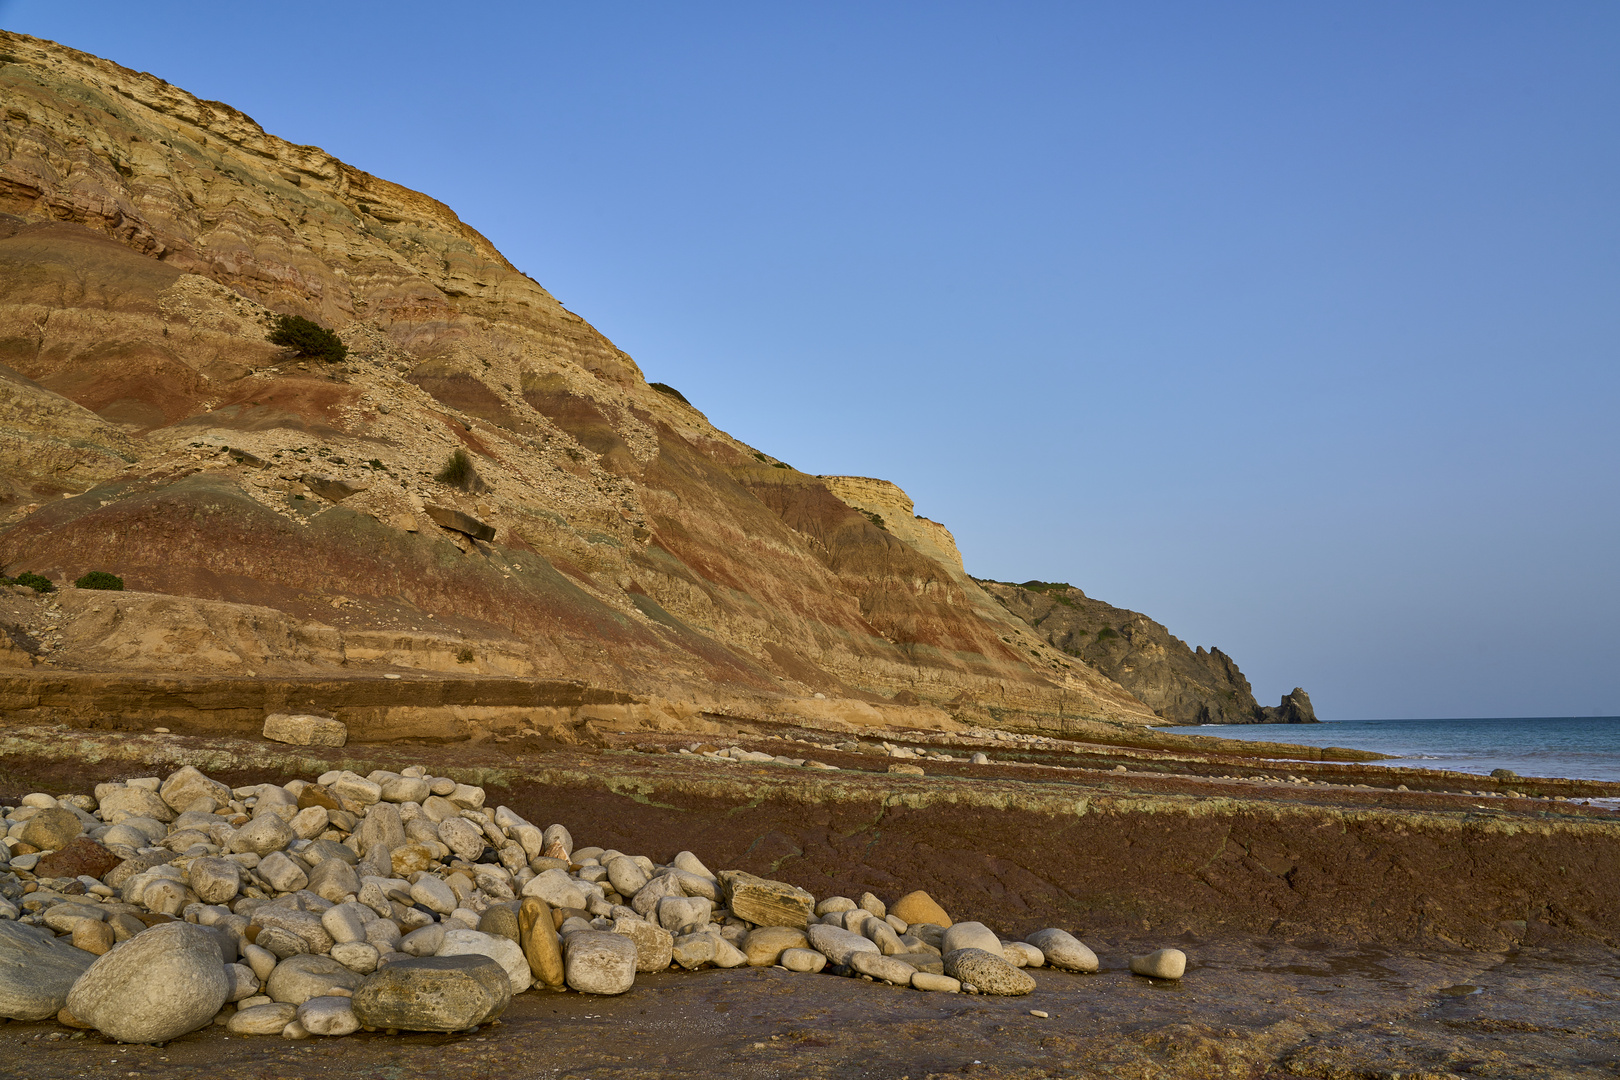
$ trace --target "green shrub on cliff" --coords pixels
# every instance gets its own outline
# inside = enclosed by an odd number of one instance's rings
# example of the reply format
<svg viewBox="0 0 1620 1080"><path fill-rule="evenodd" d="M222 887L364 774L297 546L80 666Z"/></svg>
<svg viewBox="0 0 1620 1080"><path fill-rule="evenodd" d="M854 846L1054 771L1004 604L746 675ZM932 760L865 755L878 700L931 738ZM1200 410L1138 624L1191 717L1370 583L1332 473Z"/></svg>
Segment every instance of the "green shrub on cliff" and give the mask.
<svg viewBox="0 0 1620 1080"><path fill-rule="evenodd" d="M273 326L267 338L270 343L292 349L295 356L311 358L329 363L340 363L347 357L347 347L335 333L307 319L294 315L280 315L275 318Z"/></svg>
<svg viewBox="0 0 1620 1080"><path fill-rule="evenodd" d="M11 584L26 586L38 593L46 593L55 591L55 585L49 579L37 574L25 571L13 578Z"/></svg>
<svg viewBox="0 0 1620 1080"><path fill-rule="evenodd" d="M122 578L109 572L96 570L88 572L74 582L75 588L97 590L122 591L125 586Z"/></svg>

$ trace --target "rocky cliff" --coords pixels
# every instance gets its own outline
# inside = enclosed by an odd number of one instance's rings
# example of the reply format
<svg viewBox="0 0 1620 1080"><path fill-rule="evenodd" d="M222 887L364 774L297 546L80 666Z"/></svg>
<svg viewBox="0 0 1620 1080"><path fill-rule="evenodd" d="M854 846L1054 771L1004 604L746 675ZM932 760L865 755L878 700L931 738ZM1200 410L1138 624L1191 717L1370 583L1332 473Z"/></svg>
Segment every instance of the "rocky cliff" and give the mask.
<svg viewBox="0 0 1620 1080"><path fill-rule="evenodd" d="M726 434L671 388L649 385L633 360L523 273L441 203L269 134L235 108L201 100L159 79L50 43L0 31L0 559L9 575L28 569L64 583L91 569L111 570L147 596L190 598L204 607L142 601L104 610L68 605L10 650L16 663L241 674L371 665L584 680L596 686L725 706L736 701L905 706L1043 727L1081 716L1154 723L1153 713L1119 685L1054 649L967 579L944 527L876 520L836 494L837 483L801 473ZM276 315L301 315L337 331L350 351L339 365L298 359L265 339ZM325 645L287 652L255 645L283 615L271 636ZM119 628L118 618L160 618L176 627ZM455 451L466 454L476 476L443 471Z"/></svg>
<svg viewBox="0 0 1620 1080"><path fill-rule="evenodd" d="M1096 600L1069 584L1034 581L1018 584L982 580L983 588L1059 650L1084 662L1126 688L1162 718L1184 724L1281 723L1317 722L1308 694L1297 687L1275 707L1259 706L1246 678L1231 659L1218 649L1191 648L1149 617Z"/></svg>

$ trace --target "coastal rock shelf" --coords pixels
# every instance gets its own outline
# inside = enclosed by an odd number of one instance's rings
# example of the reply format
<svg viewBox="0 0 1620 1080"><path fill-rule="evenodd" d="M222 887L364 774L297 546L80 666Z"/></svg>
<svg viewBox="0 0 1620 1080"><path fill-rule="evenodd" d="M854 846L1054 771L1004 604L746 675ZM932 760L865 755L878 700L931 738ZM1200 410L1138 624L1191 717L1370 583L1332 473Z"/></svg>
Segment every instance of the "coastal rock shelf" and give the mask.
<svg viewBox="0 0 1620 1080"><path fill-rule="evenodd" d="M955 922L926 892L912 891L889 906L875 895L817 897L795 886L737 870L714 872L689 850L662 865L645 856L577 844L566 825L539 827L504 806L486 807L486 790L410 767L400 772L327 772L314 781L227 787L189 764L169 775L97 785L93 795L29 794L4 817L6 847L0 854L0 1016L92 1029L120 1042L161 1043L217 1022L238 1035L341 1036L358 1030L464 1032L500 1017L515 996L533 989L615 995L630 990L638 973L751 966L830 974L936 992L1020 996L1037 988L1021 967L1096 972L1096 954L1062 928L1045 928L1020 941L1004 940L980 921ZM1141 974L1178 979L1182 970L1159 964Z"/></svg>

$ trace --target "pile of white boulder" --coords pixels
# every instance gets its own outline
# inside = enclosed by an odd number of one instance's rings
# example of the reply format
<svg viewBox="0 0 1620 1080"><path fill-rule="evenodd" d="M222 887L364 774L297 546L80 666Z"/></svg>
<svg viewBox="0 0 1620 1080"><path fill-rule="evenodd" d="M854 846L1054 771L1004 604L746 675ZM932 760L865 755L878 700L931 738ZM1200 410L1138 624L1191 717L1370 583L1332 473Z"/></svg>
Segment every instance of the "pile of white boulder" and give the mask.
<svg viewBox="0 0 1620 1080"><path fill-rule="evenodd" d="M889 907L874 896L817 898L794 886L738 871L712 872L689 851L666 863L599 847L577 847L563 824L540 828L504 806L487 809L484 789L410 768L398 773L330 771L316 780L229 788L189 765L170 775L97 785L93 796L31 794L4 814L5 847L0 852L0 1017L33 1021L51 1018L125 1042L162 1042L216 1022L234 1033L301 1038L366 1030L467 1031L500 1016L514 995L535 988L613 995L630 989L638 972L750 965L839 974L930 991L1027 994L1035 987L1024 966L1095 972L1098 958L1072 935L1054 927L1008 942L978 922L955 923L926 893L913 892ZM1168 949L1131 962L1138 974L1179 979L1186 957Z"/></svg>

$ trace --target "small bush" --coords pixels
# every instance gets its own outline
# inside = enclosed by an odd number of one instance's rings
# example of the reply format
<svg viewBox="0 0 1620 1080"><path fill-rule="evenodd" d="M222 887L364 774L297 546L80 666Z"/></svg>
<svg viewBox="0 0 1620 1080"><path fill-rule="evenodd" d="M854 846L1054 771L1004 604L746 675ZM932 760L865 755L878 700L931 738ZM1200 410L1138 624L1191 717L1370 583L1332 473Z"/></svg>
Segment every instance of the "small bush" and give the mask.
<svg viewBox="0 0 1620 1080"><path fill-rule="evenodd" d="M55 591L55 585L49 579L37 574L25 571L13 578L13 584L26 586L38 593L46 593Z"/></svg>
<svg viewBox="0 0 1620 1080"><path fill-rule="evenodd" d="M464 450L459 447L452 452L440 472L435 475L434 480L465 491L474 492L482 489L483 485L469 456Z"/></svg>
<svg viewBox="0 0 1620 1080"><path fill-rule="evenodd" d="M347 347L335 333L307 319L294 315L282 315L276 317L268 339L271 343L292 349L296 357L306 357L329 363L340 363L347 357Z"/></svg>
<svg viewBox="0 0 1620 1080"><path fill-rule="evenodd" d="M474 661L474 653L472 649L464 647L456 652L456 659L458 663L466 664Z"/></svg>
<svg viewBox="0 0 1620 1080"><path fill-rule="evenodd" d="M882 530L887 531L887 527L885 522L881 515L875 512L863 511L859 511L875 526Z"/></svg>
<svg viewBox="0 0 1620 1080"><path fill-rule="evenodd" d="M73 583L77 589L84 589L121 591L125 588L124 579L109 572L96 570L88 572Z"/></svg>

